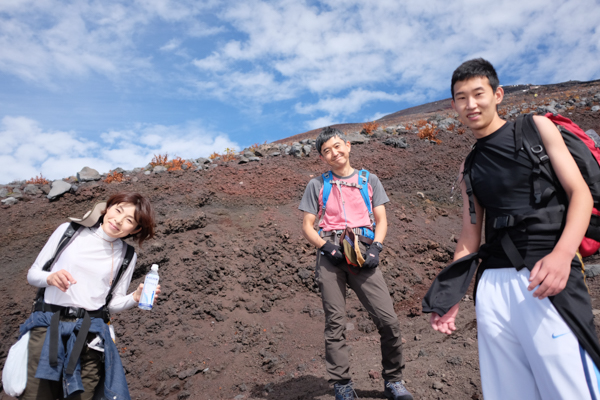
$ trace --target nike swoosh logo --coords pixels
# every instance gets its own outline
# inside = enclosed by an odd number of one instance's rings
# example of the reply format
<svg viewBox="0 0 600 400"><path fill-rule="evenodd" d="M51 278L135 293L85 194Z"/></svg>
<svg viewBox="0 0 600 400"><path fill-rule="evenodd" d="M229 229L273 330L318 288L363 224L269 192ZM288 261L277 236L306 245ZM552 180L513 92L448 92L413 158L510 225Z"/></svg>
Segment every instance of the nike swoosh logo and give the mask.
<svg viewBox="0 0 600 400"><path fill-rule="evenodd" d="M552 334L552 338L554 339L558 338L567 334L568 333L562 333L564 334L555 335L557 334Z"/></svg>

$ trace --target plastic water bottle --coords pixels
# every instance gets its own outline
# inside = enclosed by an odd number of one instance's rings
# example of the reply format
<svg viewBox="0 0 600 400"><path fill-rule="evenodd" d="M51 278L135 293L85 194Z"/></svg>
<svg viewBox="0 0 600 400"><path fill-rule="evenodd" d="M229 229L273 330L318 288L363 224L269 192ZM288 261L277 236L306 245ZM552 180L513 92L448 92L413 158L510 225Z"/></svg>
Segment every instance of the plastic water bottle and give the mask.
<svg viewBox="0 0 600 400"><path fill-rule="evenodd" d="M158 266L157 264L153 264L150 272L146 276L144 283L143 289L139 303L139 308L146 310L152 310L155 293L159 281Z"/></svg>

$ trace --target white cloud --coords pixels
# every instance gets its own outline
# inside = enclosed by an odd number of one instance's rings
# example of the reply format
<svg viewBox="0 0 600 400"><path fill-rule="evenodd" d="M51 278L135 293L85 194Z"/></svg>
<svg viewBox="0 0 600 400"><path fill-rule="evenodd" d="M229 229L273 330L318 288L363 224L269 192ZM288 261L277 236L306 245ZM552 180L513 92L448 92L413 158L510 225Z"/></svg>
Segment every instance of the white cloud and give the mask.
<svg viewBox="0 0 600 400"><path fill-rule="evenodd" d="M181 40L177 39L171 39L171 40L161 47L160 48L161 51L167 52L171 52L177 49L178 49L181 44Z"/></svg>
<svg viewBox="0 0 600 400"><path fill-rule="evenodd" d="M169 126L159 125L138 125L132 129L120 131L113 130L100 135L98 141L89 141L81 138L74 132L52 131L44 130L36 121L23 117L5 116L0 123L0 142L5 143L0 149L0 183L6 183L15 179L20 180L32 178L41 172L48 179L58 179L74 175L86 165L102 173L118 167L129 169L143 167L150 162L153 156L168 154L170 159L176 156L186 159L207 156L214 152L222 153L226 148L239 149L238 145L223 134L206 131L198 121L180 125Z"/></svg>
<svg viewBox="0 0 600 400"><path fill-rule="evenodd" d="M385 113L377 112L379 113L375 113L374 115L367 119L367 121L375 121L389 114Z"/></svg>
<svg viewBox="0 0 600 400"><path fill-rule="evenodd" d="M329 126L338 123L332 116L328 115L326 116L320 117L313 120L307 121L305 125L310 130Z"/></svg>
<svg viewBox="0 0 600 400"><path fill-rule="evenodd" d="M359 89L351 92L345 97L330 97L324 98L313 104L305 105L298 103L296 106L296 111L302 114L307 114L319 111L323 111L333 115L348 115L356 112L360 110L364 104L374 101L382 101L382 100L399 102L404 97L396 94L391 94L381 91L371 91Z"/></svg>
<svg viewBox="0 0 600 400"><path fill-rule="evenodd" d="M559 0L522 2L514 0L491 3L466 0L453 2L437 1L423 3L388 1L367 2L330 0L321 2L244 0L232 2L221 16L242 34L229 39L198 65L210 70L209 66L217 66L220 73L226 66L229 72L213 75L213 93L220 98L231 73L250 73L257 69L274 77L268 84L276 91L283 86L293 89L293 93L314 93L325 101L341 92L356 88L383 85L403 87L412 92L430 91L447 93L449 77L453 69L466 59L483 55L497 63L499 69L514 77L513 69L518 68L521 75L534 81L562 77L582 79L598 78L599 62L589 58L598 48L597 22L600 18L600 8L594 0L566 3ZM228 94L236 98L269 101L259 94L252 97L252 92L228 90ZM566 68L569 59L583 57L588 61ZM559 26L574 27L566 30Z"/></svg>

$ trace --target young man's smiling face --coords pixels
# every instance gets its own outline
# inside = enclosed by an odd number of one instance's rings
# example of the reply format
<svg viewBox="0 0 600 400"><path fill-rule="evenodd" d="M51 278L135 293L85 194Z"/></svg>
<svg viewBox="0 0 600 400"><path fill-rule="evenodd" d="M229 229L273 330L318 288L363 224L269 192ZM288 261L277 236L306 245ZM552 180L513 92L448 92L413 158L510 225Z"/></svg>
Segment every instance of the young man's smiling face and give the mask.
<svg viewBox="0 0 600 400"><path fill-rule="evenodd" d="M498 87L494 93L487 77L475 77L467 80L456 82L454 86L454 98L452 101L452 107L459 115L461 122L471 129L478 138L486 136L497 130L505 122L497 115L497 105L502 101L504 93L502 88Z"/></svg>
<svg viewBox="0 0 600 400"><path fill-rule="evenodd" d="M321 150L321 157L333 170L340 170L349 165L349 155L351 147L350 143L342 139L338 136L334 136L322 145Z"/></svg>

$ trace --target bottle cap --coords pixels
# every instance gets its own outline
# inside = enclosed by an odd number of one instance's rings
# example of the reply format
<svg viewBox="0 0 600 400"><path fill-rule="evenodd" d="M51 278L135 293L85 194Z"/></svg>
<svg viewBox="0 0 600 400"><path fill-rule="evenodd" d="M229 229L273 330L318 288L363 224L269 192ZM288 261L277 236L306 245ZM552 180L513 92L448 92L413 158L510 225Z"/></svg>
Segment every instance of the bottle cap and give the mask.
<svg viewBox="0 0 600 400"><path fill-rule="evenodd" d="M157 264L153 264L151 268L151 270L157 272L158 270L158 266Z"/></svg>

